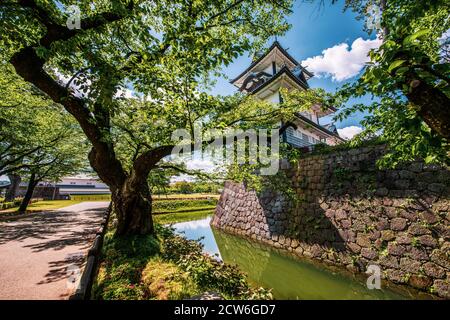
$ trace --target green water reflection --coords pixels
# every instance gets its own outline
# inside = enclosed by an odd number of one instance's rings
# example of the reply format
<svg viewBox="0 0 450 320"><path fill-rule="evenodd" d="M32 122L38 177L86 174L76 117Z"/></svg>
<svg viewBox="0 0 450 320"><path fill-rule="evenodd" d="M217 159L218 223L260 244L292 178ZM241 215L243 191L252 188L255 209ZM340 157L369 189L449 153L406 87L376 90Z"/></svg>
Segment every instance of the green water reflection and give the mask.
<svg viewBox="0 0 450 320"><path fill-rule="evenodd" d="M404 299L406 297L390 290L370 290L366 288L364 280L333 273L310 263L289 257L256 243L212 229L218 247L222 258L225 262L237 264L241 269L247 273L250 281L257 285L273 289L275 299Z"/></svg>
<svg viewBox="0 0 450 320"><path fill-rule="evenodd" d="M371 290L367 289L364 278L356 277L334 273L319 265L287 256L280 253L267 246L225 233L210 227L211 217L204 219L174 224L175 229L189 239L197 239L204 237L201 241L204 246L204 251L212 255L217 254L227 263L237 264L248 276L249 281L255 285L273 289L275 299L396 299L419 298L407 292L401 294L385 288L382 281L382 290Z"/></svg>

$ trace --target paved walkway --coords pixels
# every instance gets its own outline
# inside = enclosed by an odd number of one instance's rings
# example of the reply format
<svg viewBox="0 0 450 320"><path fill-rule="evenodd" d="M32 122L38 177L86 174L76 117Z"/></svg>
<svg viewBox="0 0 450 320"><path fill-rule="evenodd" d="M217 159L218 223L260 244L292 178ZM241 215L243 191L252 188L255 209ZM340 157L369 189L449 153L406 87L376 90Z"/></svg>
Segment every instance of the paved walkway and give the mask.
<svg viewBox="0 0 450 320"><path fill-rule="evenodd" d="M0 221L0 299L67 299L73 290L68 280L70 270L76 270L84 261L84 256L91 244L99 227L104 211L108 207L108 202L84 202L50 212L37 214L14 220Z"/></svg>

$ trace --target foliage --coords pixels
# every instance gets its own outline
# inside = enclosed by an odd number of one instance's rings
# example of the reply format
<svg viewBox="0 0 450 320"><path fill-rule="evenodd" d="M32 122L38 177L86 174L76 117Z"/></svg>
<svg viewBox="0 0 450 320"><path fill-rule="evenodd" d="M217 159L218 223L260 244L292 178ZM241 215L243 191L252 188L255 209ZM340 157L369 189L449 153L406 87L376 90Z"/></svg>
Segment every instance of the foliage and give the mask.
<svg viewBox="0 0 450 320"><path fill-rule="evenodd" d="M0 64L0 166L0 174L14 173L29 177L34 172L36 182L44 180L51 181L57 181L63 176L75 173L86 166L86 142L77 124L70 115L59 106L50 100L32 86L21 79L14 73L11 67L4 64Z"/></svg>
<svg viewBox="0 0 450 320"><path fill-rule="evenodd" d="M258 193L262 192L267 189L275 191L288 199L294 204L298 201L294 188L289 182L292 180L288 178L285 170L281 170L281 161L287 161L291 166L295 166L298 162L299 157L302 155L301 151L285 143L281 143L279 152L277 156L279 163L279 169L276 174L265 176L258 174L262 165L260 164L252 165L254 164L232 164L228 166L227 179L237 182L244 183L248 189L254 190Z"/></svg>
<svg viewBox="0 0 450 320"><path fill-rule="evenodd" d="M449 4L446 0L412 2L399 0L376 1L357 0L346 2L347 7L358 11L361 18L371 18L364 9L373 4L381 7L381 30L377 30L383 41L380 48L369 53L371 60L360 79L343 87L334 100L341 105L351 98L371 94L376 98L370 106L360 104L344 109L335 119L341 120L358 111L367 111L371 113L362 123L366 130L358 138L363 139L377 135L390 144L390 152L378 163L384 167L394 167L403 162L422 158L426 163L449 163L448 146L448 109L450 93L449 73L450 69L448 53L445 49L446 44L442 39L443 34L450 29Z"/></svg>
<svg viewBox="0 0 450 320"><path fill-rule="evenodd" d="M269 298L270 294L265 289L252 289L246 281L245 277L237 268L220 262L202 253L202 246L199 242L186 239L174 233L172 229L157 225L157 238L149 235L114 238L112 232L106 234L103 249L99 274L93 288L93 297L99 299L119 299L123 300L134 299L178 299L187 297L213 289L228 298L249 299L258 299Z"/></svg>
<svg viewBox="0 0 450 320"><path fill-rule="evenodd" d="M164 262L159 259L149 262L142 273L142 279L144 284L148 289L150 298L160 300L179 300L189 298L202 293L195 284L191 278L188 272L182 271L176 264L168 262Z"/></svg>
<svg viewBox="0 0 450 320"><path fill-rule="evenodd" d="M270 292L261 288L259 289L254 289L249 286L243 273L235 266L224 263L202 253L202 246L200 243L191 241L172 233L167 233L163 241L162 252L162 257L175 263L183 269L187 271L198 285L204 289L217 291L229 298L250 299L267 299L271 298Z"/></svg>
<svg viewBox="0 0 450 320"><path fill-rule="evenodd" d="M21 170L29 171L34 167L38 167L51 161L51 154L55 155L55 152L66 153L70 144L64 143L69 136L75 140L77 127L68 114L50 100L46 98L34 88L15 75L11 68L0 63L0 174L17 173ZM79 144L80 140L73 143ZM78 152L83 154L82 149Z"/></svg>
<svg viewBox="0 0 450 320"><path fill-rule="evenodd" d="M113 234L110 232L105 235L104 245L102 251L102 260L98 277L93 290L93 295L95 299L116 300L124 300L143 299L148 297L144 283L141 278L142 272L149 261L151 257L155 256L159 251L159 244L158 240L151 236L135 236L119 238L113 238Z"/></svg>
<svg viewBox="0 0 450 320"><path fill-rule="evenodd" d="M124 190L123 186L129 183L135 185L141 199L148 199L147 178L152 170L175 169L160 160L171 154L174 144L172 133L177 129L185 129L192 133L195 123L202 123L204 128L255 127L276 124L280 110L269 104L261 105L238 96L228 98L211 96L204 92L214 74L246 51L260 50L268 37L284 34L289 27L285 17L291 10L292 0L214 0L198 1L102 0L77 2L81 15L81 29L67 29L65 23L68 17L67 8L73 2L69 0L53 1L34 0L26 1L7 0L0 3L0 27L4 31L0 44L0 59L11 63L18 74L49 95L53 101L59 103L76 118L93 147L90 159L91 165L105 183L115 190ZM147 209L139 211L136 207L148 207L150 203L143 201L142 206L133 206L133 212L125 205L131 201L122 201L116 208L120 215L143 215ZM152 230L129 230L118 228L121 232L148 232ZM163 182L164 177L153 177L149 180ZM129 88L133 93L133 98L127 98Z"/></svg>

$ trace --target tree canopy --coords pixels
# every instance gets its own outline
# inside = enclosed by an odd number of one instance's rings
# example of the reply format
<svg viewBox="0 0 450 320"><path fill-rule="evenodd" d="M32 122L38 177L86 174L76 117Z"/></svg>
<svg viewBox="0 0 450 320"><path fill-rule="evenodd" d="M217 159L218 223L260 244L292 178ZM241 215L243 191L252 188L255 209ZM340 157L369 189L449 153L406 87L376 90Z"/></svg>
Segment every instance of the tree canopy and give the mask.
<svg viewBox="0 0 450 320"><path fill-rule="evenodd" d="M212 0L208 1L182 0L175 1L119 0L77 1L80 12L80 29L70 29L65 25L69 15L66 10L72 1L13 0L0 3L0 27L5 31L0 41L1 59L12 64L20 76L47 94L54 102L59 103L75 117L92 145L89 157L91 165L103 181L109 185L119 222L117 234L152 232L150 200L147 178L151 170L159 169L158 163L172 151L174 143L170 138L174 129L192 129L193 122L208 119L210 124L243 126L245 122L238 117L255 115L248 120L256 123L260 119L267 124L270 114L273 124L279 119L266 108L233 114L232 110L241 99L215 98L201 92L201 87L208 84L210 76L248 50L258 50L270 36L283 34L289 27L285 19L293 2L289 0ZM125 99L129 88L135 93L135 99Z"/></svg>
<svg viewBox="0 0 450 320"><path fill-rule="evenodd" d="M359 111L367 111L371 114L361 123L366 129L355 141L377 136L389 143L389 152L379 163L384 166L395 166L402 162L422 159L429 163L434 162L450 164L449 155L450 125L450 62L448 52L448 47L450 24L450 4L448 0L419 1L391 0L345 0L345 7L358 13L360 19L374 21L373 12L369 9L375 7L380 15L378 23L370 23L367 28L369 32L376 32L383 42L380 48L373 50L370 54L371 61L366 67L358 80L343 86L334 97L323 96L325 103L332 103L342 108L335 120L341 120ZM370 105L362 104L346 107L350 98L360 97L371 94L374 102Z"/></svg>

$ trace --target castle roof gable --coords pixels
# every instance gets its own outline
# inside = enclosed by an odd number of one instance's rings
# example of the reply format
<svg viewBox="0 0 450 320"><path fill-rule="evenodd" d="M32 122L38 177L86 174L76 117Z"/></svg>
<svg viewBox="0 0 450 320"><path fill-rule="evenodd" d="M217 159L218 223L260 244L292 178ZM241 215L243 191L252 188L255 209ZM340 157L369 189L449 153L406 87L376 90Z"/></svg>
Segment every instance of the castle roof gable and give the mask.
<svg viewBox="0 0 450 320"><path fill-rule="evenodd" d="M234 79L230 81L233 84L238 87L240 87L247 77L253 72L260 72L271 66L272 62L275 62L281 66L285 66L291 69L300 66L307 79L311 78L314 75L305 69L306 68L301 67L300 63L293 58L279 43L278 41L275 41L266 51L265 53L252 62L250 66Z"/></svg>

